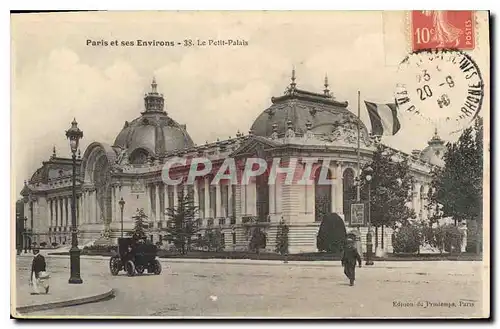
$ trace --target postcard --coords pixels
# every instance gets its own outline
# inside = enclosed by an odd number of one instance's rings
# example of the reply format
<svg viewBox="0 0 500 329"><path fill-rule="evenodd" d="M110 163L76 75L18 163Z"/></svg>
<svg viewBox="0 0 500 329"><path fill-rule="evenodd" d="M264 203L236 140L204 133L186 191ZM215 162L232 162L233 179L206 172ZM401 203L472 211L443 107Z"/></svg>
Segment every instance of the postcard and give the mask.
<svg viewBox="0 0 500 329"><path fill-rule="evenodd" d="M490 318L490 24L488 11L410 11L184 11L11 13L12 220L11 315L17 318L334 318Z"/></svg>

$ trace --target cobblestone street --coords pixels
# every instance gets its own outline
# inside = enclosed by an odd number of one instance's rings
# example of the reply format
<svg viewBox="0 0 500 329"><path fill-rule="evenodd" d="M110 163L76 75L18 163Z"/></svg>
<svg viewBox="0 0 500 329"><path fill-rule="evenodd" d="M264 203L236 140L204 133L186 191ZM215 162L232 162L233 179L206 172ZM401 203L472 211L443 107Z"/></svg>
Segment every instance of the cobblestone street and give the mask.
<svg viewBox="0 0 500 329"><path fill-rule="evenodd" d="M448 317L479 316L481 311L482 291L479 262L379 262L373 267L358 268L356 286L349 287L339 264L333 262L327 266L286 264L260 265L193 263L170 263L162 261L163 271L160 276L148 275L128 277L122 272L116 277L111 276L106 259L82 259L82 277L85 285L92 285L93 281L106 280L116 293L113 299L96 303L37 312L29 315L50 316L64 315L95 316L231 316L344 317L367 317L444 316ZM48 267L52 272L69 272L69 259L47 257ZM25 272L29 265L30 258L18 258L18 268ZM65 287L51 287L52 291Z"/></svg>

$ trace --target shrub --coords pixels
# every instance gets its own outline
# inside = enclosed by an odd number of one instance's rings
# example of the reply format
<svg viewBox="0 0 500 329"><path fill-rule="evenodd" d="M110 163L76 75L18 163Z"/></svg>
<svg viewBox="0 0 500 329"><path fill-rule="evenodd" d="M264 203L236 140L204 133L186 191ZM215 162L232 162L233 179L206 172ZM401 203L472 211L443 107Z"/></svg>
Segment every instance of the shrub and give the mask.
<svg viewBox="0 0 500 329"><path fill-rule="evenodd" d="M58 245L58 243L57 242L53 242L51 245L53 246L51 247L57 247Z"/></svg>
<svg viewBox="0 0 500 329"><path fill-rule="evenodd" d="M407 225L409 226L402 226L393 236L393 240L392 242L394 253L413 253L418 252L422 241L421 230L417 227Z"/></svg>
<svg viewBox="0 0 500 329"><path fill-rule="evenodd" d="M449 224L440 227L443 233L442 232L444 247L445 251L450 252L460 252L462 246L464 234L454 225Z"/></svg>
<svg viewBox="0 0 500 329"><path fill-rule="evenodd" d="M265 233L259 228L255 228L252 233L252 235L249 244L249 250L259 252L260 249L266 248L266 242L267 238Z"/></svg>
<svg viewBox="0 0 500 329"><path fill-rule="evenodd" d="M40 247L45 248L47 245L47 243L45 242L41 242L40 245Z"/></svg>
<svg viewBox="0 0 500 329"><path fill-rule="evenodd" d="M317 237L317 247L318 251L323 251L337 253L342 251L343 245L346 239L346 230L344 222L340 216L336 213L331 213L324 216L322 221L320 225Z"/></svg>
<svg viewBox="0 0 500 329"><path fill-rule="evenodd" d="M446 225L434 227L435 228L428 227L424 227L422 231L425 242L431 246L431 247L436 248L442 253L443 251L450 252L460 252L462 246L464 234L455 226L450 224L446 224Z"/></svg>
<svg viewBox="0 0 500 329"><path fill-rule="evenodd" d="M288 254L288 250L289 244L288 239L289 227L285 224L283 220L282 220L277 228L276 240L276 244L275 251L280 254L283 255Z"/></svg>
<svg viewBox="0 0 500 329"><path fill-rule="evenodd" d="M117 246L107 245L92 245L90 246L85 246L82 251L87 252L110 252L115 251L117 250Z"/></svg>

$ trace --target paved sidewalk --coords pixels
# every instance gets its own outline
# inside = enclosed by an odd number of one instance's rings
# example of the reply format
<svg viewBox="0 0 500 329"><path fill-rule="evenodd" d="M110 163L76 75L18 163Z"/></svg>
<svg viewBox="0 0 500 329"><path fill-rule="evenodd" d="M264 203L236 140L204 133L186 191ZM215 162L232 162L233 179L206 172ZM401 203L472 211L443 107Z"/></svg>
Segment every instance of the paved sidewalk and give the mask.
<svg viewBox="0 0 500 329"><path fill-rule="evenodd" d="M12 296L11 305L16 305L16 311L12 311L13 315L20 317L28 313L37 311L83 304L96 302L110 297L114 295L113 289L103 282L94 280L80 284L68 284L68 273L57 273L51 274L50 283L50 289L48 294L31 295L32 288L29 284L29 269L20 267L17 271L15 287L16 291L15 296Z"/></svg>
<svg viewBox="0 0 500 329"><path fill-rule="evenodd" d="M316 267L341 267L341 263L340 260L325 261L289 261L287 264L280 260L264 260L242 259L219 259L215 258L211 259L181 258L157 258L163 263L182 263L215 264L228 265L232 264L237 265L248 265L287 266ZM448 267L453 262L444 260L442 261L424 261L420 260L410 261L379 261L375 259L373 266L368 266L366 267L381 268L410 268L416 265L427 264L433 264L433 266L444 267ZM82 255L80 259L89 259L109 261L110 257L109 256L87 255ZM69 255L45 255L46 257L53 258L64 258L68 259ZM17 257L33 257L29 254L27 255L21 255ZM468 262L480 264L482 261L468 261ZM364 267L365 260L363 260L363 265Z"/></svg>

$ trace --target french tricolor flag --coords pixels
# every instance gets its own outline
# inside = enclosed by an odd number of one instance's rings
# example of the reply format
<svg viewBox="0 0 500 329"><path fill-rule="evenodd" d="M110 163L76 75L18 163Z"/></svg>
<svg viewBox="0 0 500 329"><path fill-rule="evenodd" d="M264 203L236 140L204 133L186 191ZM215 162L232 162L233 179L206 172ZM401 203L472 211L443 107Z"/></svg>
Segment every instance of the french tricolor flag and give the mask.
<svg viewBox="0 0 500 329"><path fill-rule="evenodd" d="M366 101L365 102L369 115L372 126L372 134L376 136L389 135L395 135L399 131L401 127L400 122L398 118L397 107L395 103L389 104L378 104Z"/></svg>

